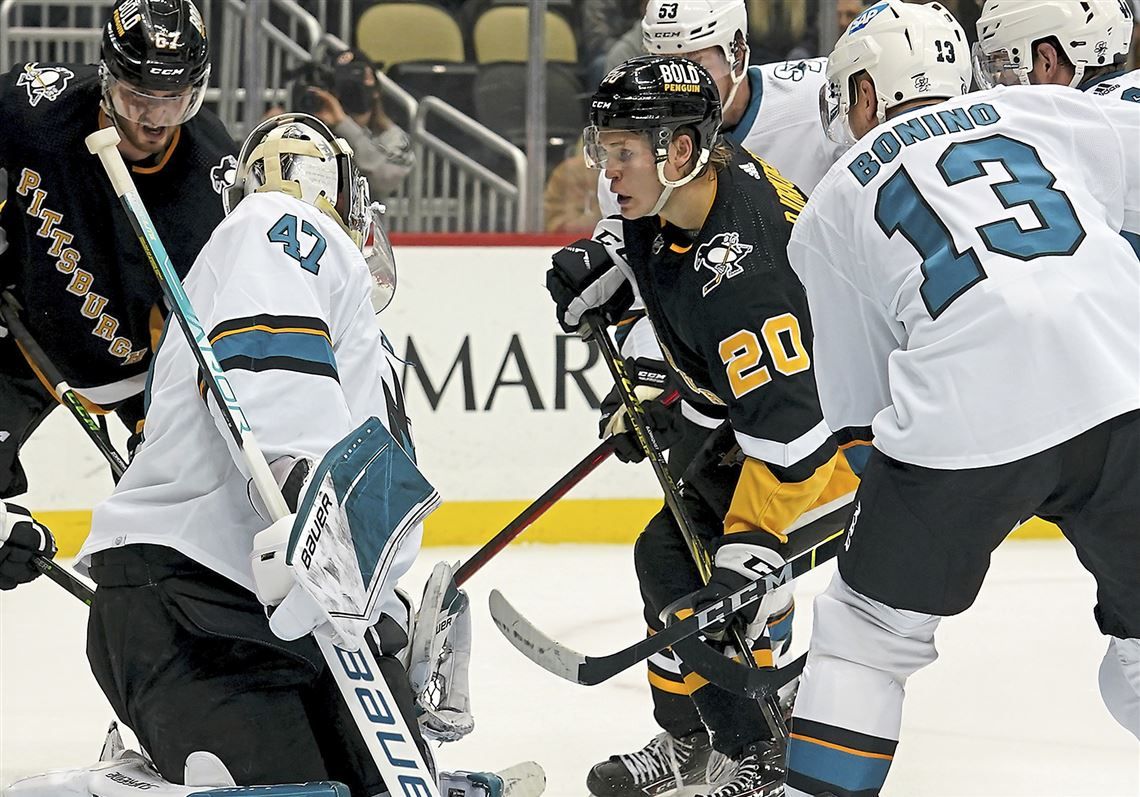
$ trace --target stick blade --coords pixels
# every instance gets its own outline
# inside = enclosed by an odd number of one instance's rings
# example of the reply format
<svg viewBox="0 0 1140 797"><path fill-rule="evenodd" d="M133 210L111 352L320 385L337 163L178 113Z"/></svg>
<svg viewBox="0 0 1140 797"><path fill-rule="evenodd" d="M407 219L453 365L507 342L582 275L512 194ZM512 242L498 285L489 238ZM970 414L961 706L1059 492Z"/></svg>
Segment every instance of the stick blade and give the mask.
<svg viewBox="0 0 1140 797"><path fill-rule="evenodd" d="M489 607L492 618L499 630L513 646L529 659L544 669L566 680L576 683L587 683L579 679L579 672L587 657L555 641L536 627L512 606L499 590L491 590L489 597Z"/></svg>

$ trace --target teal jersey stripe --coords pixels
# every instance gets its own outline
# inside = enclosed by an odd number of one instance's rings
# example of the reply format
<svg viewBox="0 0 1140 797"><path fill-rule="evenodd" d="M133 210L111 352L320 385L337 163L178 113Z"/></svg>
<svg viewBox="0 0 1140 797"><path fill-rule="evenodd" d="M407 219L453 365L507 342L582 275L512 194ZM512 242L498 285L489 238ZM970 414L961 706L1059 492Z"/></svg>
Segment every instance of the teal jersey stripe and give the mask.
<svg viewBox="0 0 1140 797"><path fill-rule="evenodd" d="M273 362L278 367L336 376L336 362L330 342L324 335L298 332L247 330L226 335L213 342L213 348L218 359L226 369L236 367L251 370L263 370ZM311 368L290 368L288 362L310 364Z"/></svg>
<svg viewBox="0 0 1140 797"><path fill-rule="evenodd" d="M846 791L855 792L870 790L876 793L885 781L891 762L885 759L856 755L797 738L790 738L788 748L789 773L794 772L823 783L837 786Z"/></svg>

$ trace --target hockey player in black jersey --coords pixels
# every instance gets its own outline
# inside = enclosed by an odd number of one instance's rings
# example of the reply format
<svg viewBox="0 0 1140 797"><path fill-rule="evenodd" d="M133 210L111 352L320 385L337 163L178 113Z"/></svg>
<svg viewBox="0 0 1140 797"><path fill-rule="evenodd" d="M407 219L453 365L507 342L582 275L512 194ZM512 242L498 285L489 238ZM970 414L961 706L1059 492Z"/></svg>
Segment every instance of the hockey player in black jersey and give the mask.
<svg viewBox="0 0 1140 797"><path fill-rule="evenodd" d="M202 18L191 0L118 0L104 29L100 65L25 63L0 76L0 165L7 173L6 199L0 217L8 248L0 256L0 286L18 303L24 325L75 390L92 408L115 409L132 434L142 421L142 392L152 349L165 318L159 285L97 159L82 145L85 135L114 124L122 137L120 148L179 274L183 276L223 215L220 192L236 163L234 143L214 114L200 109L209 74L209 50ZM10 336L0 340L0 500L26 492L27 480L18 458L19 449L56 404Z"/></svg>
<svg viewBox="0 0 1140 797"><path fill-rule="evenodd" d="M669 366L686 402L718 408L728 422L712 435L684 473L684 498L715 560L712 580L704 587L670 512L662 512L651 521L635 547L635 563L651 628L660 628L663 611L701 606L782 563L781 548L793 530L815 522L841 527L857 482L821 416L812 369L812 335L805 294L786 260L785 247L805 197L772 167L749 153L728 148L720 137L720 105L715 85L705 69L679 57L646 56L626 62L605 77L591 103L591 126L585 131L587 157L603 170L620 202L625 249L613 255L597 240L580 241L556 254L547 281L564 329L578 330L585 312L597 310L612 323L626 308L633 295L624 273L633 274ZM698 793L715 797L757 797L780 792L782 768L757 705L708 685L681 668L714 748L728 765L688 777L689 739L672 734L638 753L615 757L592 771L588 787L601 797L662 794L691 783L710 783ZM773 595L743 618L755 639L787 597ZM770 664L770 651L760 651L758 661Z"/></svg>

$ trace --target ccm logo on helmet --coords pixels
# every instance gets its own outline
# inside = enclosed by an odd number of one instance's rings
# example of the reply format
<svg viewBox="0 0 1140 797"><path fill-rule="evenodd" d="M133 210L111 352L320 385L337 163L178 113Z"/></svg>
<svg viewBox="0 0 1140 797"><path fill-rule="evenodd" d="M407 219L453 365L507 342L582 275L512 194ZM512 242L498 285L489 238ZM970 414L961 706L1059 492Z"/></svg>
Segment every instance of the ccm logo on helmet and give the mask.
<svg viewBox="0 0 1140 797"><path fill-rule="evenodd" d="M185 72L185 68L164 68L152 67L148 70L152 75L169 76L174 76L182 74Z"/></svg>
<svg viewBox="0 0 1140 797"><path fill-rule="evenodd" d="M664 90L669 91L695 93L700 91L700 74L697 67L692 64L667 63L659 65L659 70L665 83Z"/></svg>

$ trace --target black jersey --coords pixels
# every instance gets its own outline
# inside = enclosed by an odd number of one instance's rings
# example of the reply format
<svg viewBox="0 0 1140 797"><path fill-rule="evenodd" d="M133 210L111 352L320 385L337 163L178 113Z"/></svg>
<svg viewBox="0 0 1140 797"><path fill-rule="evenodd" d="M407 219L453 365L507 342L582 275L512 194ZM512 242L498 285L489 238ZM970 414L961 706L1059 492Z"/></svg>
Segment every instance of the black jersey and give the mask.
<svg viewBox="0 0 1140 797"><path fill-rule="evenodd" d="M625 222L623 231L627 257L667 362L688 394L701 403L724 408L743 453L754 463L748 474L752 496L742 498L739 484L734 502L744 500L756 510L735 529L726 517L726 531L760 528L780 534L816 499L833 475L837 449L820 409L812 366L812 330L806 294L787 260L786 249L793 225L807 199L771 165L740 149L730 165L718 172L715 199L699 232L686 232L654 216ZM793 499L784 510L775 505L788 497Z"/></svg>
<svg viewBox="0 0 1140 797"><path fill-rule="evenodd" d="M0 285L10 286L23 307L26 326L73 386L93 402L107 406L141 391L151 356L152 335L163 317L161 288L97 158L88 152L83 139L104 124L98 68L90 65L51 65L31 63L18 66L0 78L0 166L7 171L6 200L0 218L9 246L0 259ZM158 163L132 166L133 178L178 274L184 276L223 215L220 193L227 172L236 166L236 145L216 116L203 109L175 133L171 146Z"/></svg>

